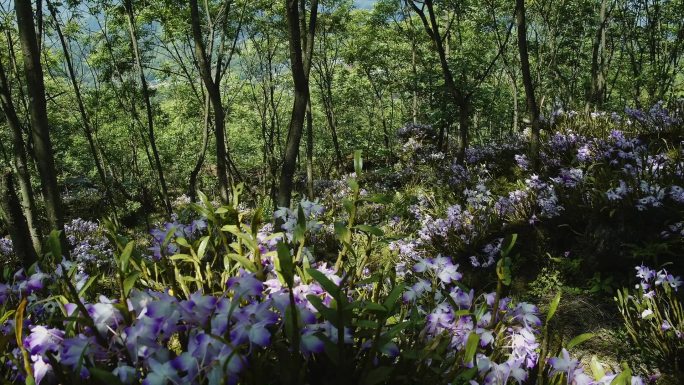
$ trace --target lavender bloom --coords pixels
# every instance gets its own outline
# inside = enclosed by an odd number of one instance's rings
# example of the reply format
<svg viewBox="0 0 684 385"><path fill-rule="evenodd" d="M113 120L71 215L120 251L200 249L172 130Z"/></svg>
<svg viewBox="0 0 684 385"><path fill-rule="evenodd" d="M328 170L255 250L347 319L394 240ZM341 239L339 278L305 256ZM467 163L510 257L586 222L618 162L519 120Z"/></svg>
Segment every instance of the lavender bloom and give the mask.
<svg viewBox="0 0 684 385"><path fill-rule="evenodd" d="M218 300L213 296L203 296L200 292L196 292L191 295L189 300L180 301L179 305L182 316L185 321L198 326L206 325L213 313Z"/></svg>
<svg viewBox="0 0 684 385"><path fill-rule="evenodd" d="M40 384L48 373L52 372L52 368L51 364L45 362L41 355L32 355L31 357L34 379L36 385L40 385Z"/></svg>
<svg viewBox="0 0 684 385"><path fill-rule="evenodd" d="M513 311L513 318L518 320L522 322L526 326L532 325L537 326L541 326L541 320L537 317L538 310L536 306L525 302L522 302L517 304L516 308Z"/></svg>
<svg viewBox="0 0 684 385"><path fill-rule="evenodd" d="M43 355L48 351L58 352L64 337L64 331L54 328L49 329L40 325L38 325L31 328L31 334L25 338L24 345L32 355Z"/></svg>
<svg viewBox="0 0 684 385"><path fill-rule="evenodd" d="M108 331L117 329L118 325L123 321L123 317L119 311L106 297L102 296L100 298L100 302L90 305L91 304L85 306L90 316L93 320L97 329L100 334L105 335Z"/></svg>
<svg viewBox="0 0 684 385"><path fill-rule="evenodd" d="M227 282L228 289L236 293L239 297L246 296L259 296L262 294L264 287L262 282L256 279L254 275L241 270L238 276L230 278Z"/></svg>
<svg viewBox="0 0 684 385"><path fill-rule="evenodd" d="M3 257L3 259L7 258L13 255L14 253L12 240L8 238L2 237L0 239L0 257Z"/></svg>
<svg viewBox="0 0 684 385"><path fill-rule="evenodd" d="M61 356L61 364L65 365L72 368L75 368L82 365L84 359L87 360L92 359L93 354L91 347L97 346L97 344L89 338L81 334L80 334L75 337L69 338L63 340L63 348Z"/></svg>
<svg viewBox="0 0 684 385"><path fill-rule="evenodd" d="M577 157L578 161L583 162L587 162L592 160L592 155L593 157L592 151L588 144L583 144L577 151Z"/></svg>
<svg viewBox="0 0 684 385"><path fill-rule="evenodd" d="M142 382L143 385L165 385L169 382L176 384L182 383L179 375L170 362L160 363L153 359L149 360L150 371L146 377Z"/></svg>
<svg viewBox="0 0 684 385"><path fill-rule="evenodd" d="M137 372L135 368L130 366L124 365L118 365L111 373L117 376L122 383L126 385L132 384L137 378Z"/></svg>

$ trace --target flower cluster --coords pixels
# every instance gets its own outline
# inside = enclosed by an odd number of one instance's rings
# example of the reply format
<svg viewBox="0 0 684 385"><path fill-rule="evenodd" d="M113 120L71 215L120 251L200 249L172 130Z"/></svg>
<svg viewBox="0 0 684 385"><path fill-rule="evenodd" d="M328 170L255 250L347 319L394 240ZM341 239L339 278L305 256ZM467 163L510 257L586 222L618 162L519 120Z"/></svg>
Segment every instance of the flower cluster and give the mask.
<svg viewBox="0 0 684 385"><path fill-rule="evenodd" d="M304 199L300 202L299 206L303 213L306 224L306 230L310 232L315 232L321 229L323 223L318 220L325 213L325 208L317 202ZM285 207L280 207L274 214L275 218L282 221L281 229L285 234L289 242L294 238L294 231L297 225L298 219L298 212Z"/></svg>
<svg viewBox="0 0 684 385"><path fill-rule="evenodd" d="M0 257L6 258L12 256L14 253L13 244L11 239L3 237L1 237L0 240Z"/></svg>
<svg viewBox="0 0 684 385"><path fill-rule="evenodd" d="M37 268L34 274L28 275L24 269L18 270L12 277L12 281L8 283L0 283L0 305L3 305L14 297L19 298L30 295L43 289L49 276L41 271Z"/></svg>
<svg viewBox="0 0 684 385"><path fill-rule="evenodd" d="M96 303L65 304L66 316L81 319L91 319L93 327L86 328L73 335L65 330L39 325L30 326L30 333L24 340L24 346L30 353L36 384L52 382L55 376L49 355L55 357L62 367L69 369L84 378L93 376L88 368L105 366L117 361L113 373L125 384L141 382L148 385L164 384L168 382L194 384L220 384L225 379L235 384L241 372L247 367L250 355L271 345L274 333L282 329L286 311L290 305L289 291L278 279L274 271L270 269L266 282L256 279L255 275L243 271L226 282L225 291L219 295L210 295L194 292L186 299L179 299L164 292L133 289L125 304L100 296ZM324 345L321 334L336 339L337 330L328 322L320 319L315 308L309 301L308 296L316 296L329 305L332 299L317 282L305 282L297 276L293 292L301 323L301 351L306 354L322 353ZM40 282L47 276L41 272L27 278L20 272L15 276L17 289L25 293L42 288ZM335 283L341 279L324 265L320 265L318 270ZM172 350L173 341L182 335L186 342L181 352Z"/></svg>
<svg viewBox="0 0 684 385"><path fill-rule="evenodd" d="M104 235L98 223L77 218L64 225L65 234L69 243L72 248L71 252L72 258L79 266L82 271L86 266L96 269L111 268L113 265L113 251L108 240Z"/></svg>
<svg viewBox="0 0 684 385"><path fill-rule="evenodd" d="M465 290L460 282L462 275L449 257L439 256L433 258L418 258L412 268L410 273L415 282L403 295L404 300L413 304L426 316L424 334L427 341L447 337L451 350L449 354L454 355L464 351L473 335L477 336L479 352L476 357L477 376L487 384L506 384L510 378L520 383L527 379L529 370L537 366L539 344L537 340L541 323L536 306L523 302L515 304L510 298L497 299L496 292L476 296L474 290ZM500 362L494 361L495 356L501 358Z"/></svg>
<svg viewBox="0 0 684 385"><path fill-rule="evenodd" d="M549 358L548 363L551 368L551 376L558 374L564 375L568 384L577 385L611 385L613 381L620 373L606 373L600 378L594 381L594 378L579 361L571 357L569 353L566 349L562 349L561 355L558 357ZM638 376L631 376L628 382L632 385L644 385L643 379Z"/></svg>
<svg viewBox="0 0 684 385"><path fill-rule="evenodd" d="M178 221L178 217L174 215L171 222L167 222L151 231L152 239L152 245L148 250L152 252L151 258L155 261L161 260L163 256L169 256L178 253L180 249L176 243L172 241L172 238L183 238L189 242L200 236L207 227L207 221L202 218L193 220L188 224L183 224Z"/></svg>

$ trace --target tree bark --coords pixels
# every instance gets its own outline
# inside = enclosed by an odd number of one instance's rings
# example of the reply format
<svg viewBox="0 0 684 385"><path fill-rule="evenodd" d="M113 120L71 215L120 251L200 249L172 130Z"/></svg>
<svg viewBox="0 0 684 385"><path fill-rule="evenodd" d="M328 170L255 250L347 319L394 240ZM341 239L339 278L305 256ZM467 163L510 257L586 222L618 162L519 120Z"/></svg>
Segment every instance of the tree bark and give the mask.
<svg viewBox="0 0 684 385"><path fill-rule="evenodd" d="M307 104L306 115L307 134L306 149L306 161L307 183L307 194L309 200L314 200L313 173L313 118L311 108L311 101L309 96L309 100Z"/></svg>
<svg viewBox="0 0 684 385"><path fill-rule="evenodd" d="M5 169L0 177L0 213L7 224L13 244L14 251L26 270L34 263L38 260L37 253L33 246L30 232L22 211L18 198L14 189L12 173L9 169Z"/></svg>
<svg viewBox="0 0 684 385"><path fill-rule="evenodd" d="M305 28L306 22L305 10L300 8L298 0L285 0L286 17L288 27L291 68L294 85L294 99L280 179L277 203L279 207L290 207L293 187L293 181L306 112L306 108L309 100L309 74L317 14L318 0L312 0L308 28Z"/></svg>
<svg viewBox="0 0 684 385"><path fill-rule="evenodd" d="M601 3L599 17L599 24L593 44L592 49L591 78L591 82L587 100L586 108L587 112L592 108L602 109L604 103L606 94L605 89L606 85L605 74L605 58L606 32L608 20L608 9L607 11L608 0L602 0Z"/></svg>
<svg viewBox="0 0 684 385"><path fill-rule="evenodd" d="M188 195L193 203L195 202L197 197L197 179L203 165L208 146L210 126L209 115L210 117L210 101L207 95L205 103L204 118L202 136L202 148L194 167L190 175L189 182Z"/></svg>
<svg viewBox="0 0 684 385"><path fill-rule="evenodd" d="M38 217L33 190L31 184L29 170L26 153L26 146L24 141L22 124L19 119L13 102L10 88L3 64L0 61L0 105L5 116L12 133L12 144L13 156L12 163L18 179L22 200L22 208L31 237L32 243L34 248L37 253L41 253L42 243L42 238L38 221Z"/></svg>
<svg viewBox="0 0 684 385"><path fill-rule="evenodd" d="M45 203L48 221L53 229L63 232L63 223L62 204L57 183L57 177L48 121L44 81L40 57L40 53L36 38L32 7L30 1L14 1L17 22L24 59L24 64L29 102L30 118L32 127L33 149L41 181L42 191ZM62 233L61 241L66 251L68 246L66 238Z"/></svg>
<svg viewBox="0 0 684 385"><path fill-rule="evenodd" d="M229 171L227 161L228 156L225 141L225 114L221 98L219 69L217 67L217 76L215 81L212 77L211 65L205 49L200 26L199 10L197 0L190 0L191 21L191 26L197 60L201 76L214 112L214 130L216 146L217 169L219 185L219 192L222 202L227 203L229 199L230 185L228 175Z"/></svg>
<svg viewBox="0 0 684 385"><path fill-rule="evenodd" d="M457 162L462 164L465 160L465 153L468 146L469 133L470 105L469 95L462 91L456 86L453 75L449 65L444 41L440 31L434 9L434 5L432 0L424 0L424 6L428 12L427 18L423 9L418 7L413 0L407 0L422 21L426 31L435 45L438 55L447 93L452 97L454 104L458 109L459 117L459 148L457 156Z"/></svg>
<svg viewBox="0 0 684 385"><path fill-rule="evenodd" d="M531 117L532 122L530 143L530 159L533 169L537 169L539 165L538 163L539 153L541 124L539 108L536 100L534 87L531 76L528 52L524 0L516 0L516 17L517 27L518 47L521 64L523 83L525 91L527 104Z"/></svg>
<svg viewBox="0 0 684 385"><path fill-rule="evenodd" d="M138 72L139 77L141 84L141 89L145 105L147 116L148 139L153 153L155 164L160 182L163 202L166 212L170 215L172 211L169 195L164 173L156 143L154 128L153 113L147 80L146 80L138 43L135 27L135 20L133 11L132 0L125 0L124 5L127 15L129 34L133 50L134 58Z"/></svg>

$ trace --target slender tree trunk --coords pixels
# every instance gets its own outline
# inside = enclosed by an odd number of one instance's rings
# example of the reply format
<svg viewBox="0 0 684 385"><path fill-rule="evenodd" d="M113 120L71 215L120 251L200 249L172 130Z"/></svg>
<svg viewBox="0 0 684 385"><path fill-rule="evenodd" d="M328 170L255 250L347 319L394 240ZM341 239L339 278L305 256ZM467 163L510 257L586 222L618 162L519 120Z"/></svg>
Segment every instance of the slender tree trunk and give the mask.
<svg viewBox="0 0 684 385"><path fill-rule="evenodd" d="M591 80L590 88L586 108L587 112L592 108L602 109L605 99L605 88L606 84L605 75L605 56L606 34L608 19L608 9L607 11L608 0L602 0L600 9L599 24L594 41L592 49Z"/></svg>
<svg viewBox="0 0 684 385"><path fill-rule="evenodd" d="M193 203L196 201L197 195L197 179L203 165L208 147L210 124L210 100L207 95L205 99L205 103L204 118L202 136L202 148L194 167L190 174L189 182L188 195Z"/></svg>
<svg viewBox="0 0 684 385"><path fill-rule="evenodd" d="M516 79L511 75L509 75L509 78L511 86L511 90L513 98L513 111L511 131L512 135L518 131L519 123L519 117L518 94L518 85Z"/></svg>
<svg viewBox="0 0 684 385"><path fill-rule="evenodd" d="M330 129L336 160L338 170L342 167L343 163L337 132L331 82L332 84L332 76L328 70L319 70L319 72L321 79L319 86L321 92L328 128Z"/></svg>
<svg viewBox="0 0 684 385"><path fill-rule="evenodd" d="M217 169L219 185L219 193L223 202L227 203L229 199L230 189L230 185L228 175L228 156L225 141L225 114L221 98L220 87L220 76L217 75L216 81L212 78L211 67L208 55L205 49L200 26L199 8L196 0L190 0L191 22L192 33L195 46L195 51L201 76L213 108L214 116L214 129L216 146Z"/></svg>
<svg viewBox="0 0 684 385"><path fill-rule="evenodd" d="M536 100L531 76L527 43L527 39L524 0L516 0L516 13L518 45L524 87L526 96L527 106L530 112L532 122L530 144L530 159L533 169L539 168L538 160L539 156L540 136L541 125L539 108Z"/></svg>
<svg viewBox="0 0 684 385"><path fill-rule="evenodd" d="M412 40L412 71L413 81L412 104L412 115L413 123L416 124L418 123L418 88L417 65L417 51L416 42Z"/></svg>
<svg viewBox="0 0 684 385"><path fill-rule="evenodd" d="M0 104L4 113L12 134L12 139L13 157L12 164L16 172L22 199L22 208L31 237L32 243L34 248L37 253L41 253L41 246L42 236L39 228L37 210L33 190L31 184L28 164L26 154L26 148L23 136L23 129L12 100L11 89L2 63L0 61Z"/></svg>
<svg viewBox="0 0 684 385"><path fill-rule="evenodd" d="M428 15L426 16L423 10L416 5L413 0L407 0L422 21L426 31L432 40L437 51L444 80L447 93L451 96L455 106L458 108L459 116L459 148L457 156L457 162L462 163L465 161L465 153L468 146L469 131L469 122L470 104L469 97L461 90L457 87L447 59L446 45L440 32L434 9L434 5L432 0L425 0L423 4L428 9Z"/></svg>
<svg viewBox="0 0 684 385"><path fill-rule="evenodd" d="M52 229L62 231L63 223L62 204L57 183L57 177L48 121L44 81L40 57L40 53L36 38L33 14L30 1L14 1L17 22L24 59L24 64L29 102L30 118L32 127L33 149L41 181L42 190L45 203L48 220ZM68 250L68 244L62 232L61 241L64 250Z"/></svg>
<svg viewBox="0 0 684 385"><path fill-rule="evenodd" d="M306 148L306 161L307 183L307 191L308 199L313 200L314 196L313 179L313 118L311 108L311 101L309 96L309 101L307 105L306 114L307 135Z"/></svg>
<svg viewBox="0 0 684 385"><path fill-rule="evenodd" d="M146 80L138 43L136 32L135 20L133 11L132 0L125 0L124 5L126 9L129 34L133 50L134 58L138 72L139 77L141 84L141 89L145 105L147 116L148 139L153 155L161 187L162 197L165 209L168 215L172 214L172 209L167 186L162 165L156 143L154 128L153 113L147 80Z"/></svg>
<svg viewBox="0 0 684 385"><path fill-rule="evenodd" d="M289 37L290 62L294 86L294 99L280 178L277 203L279 207L290 207L293 187L293 178L295 171L309 96L309 74L317 12L318 0L313 0L311 6L311 12L308 29L304 27L306 18L304 14L305 9L300 9L298 0L285 0L286 15Z"/></svg>
<svg viewBox="0 0 684 385"><path fill-rule="evenodd" d="M13 244L13 248L23 267L27 270L34 263L38 260L37 253L33 246L30 232L22 211L18 198L14 189L12 173L9 169L5 169L0 176L0 213L7 224Z"/></svg>
<svg viewBox="0 0 684 385"><path fill-rule="evenodd" d="M79 112L82 120L84 132L92 155L95 163L98 174L105 192L105 196L108 201L116 217L116 207L104 169L104 167L98 154L93 136L93 130L87 113L85 107L79 85L76 76L71 58L70 51L66 40L63 34L57 17L55 8L52 3L48 0L47 5L55 25L55 29L58 35L62 48L67 66L68 73L74 90Z"/></svg>
<svg viewBox="0 0 684 385"><path fill-rule="evenodd" d="M457 160L459 164L465 163L465 157L469 142L470 120L471 105L469 98L460 98L458 106L459 116L459 135L458 139L459 146L457 156Z"/></svg>

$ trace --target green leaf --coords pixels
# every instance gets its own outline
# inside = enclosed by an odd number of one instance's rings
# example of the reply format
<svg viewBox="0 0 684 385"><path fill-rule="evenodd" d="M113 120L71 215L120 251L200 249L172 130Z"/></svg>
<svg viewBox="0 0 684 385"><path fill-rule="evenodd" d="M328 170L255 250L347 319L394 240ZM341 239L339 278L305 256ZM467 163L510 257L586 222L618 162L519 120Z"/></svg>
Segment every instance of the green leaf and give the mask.
<svg viewBox="0 0 684 385"><path fill-rule="evenodd" d="M475 367L466 370L457 377L457 382L455 383L466 383L474 378L477 373L478 369L477 366L473 366Z"/></svg>
<svg viewBox="0 0 684 385"><path fill-rule="evenodd" d="M510 258L504 257L497 262L496 271L498 278L504 285L509 286L512 280L511 273L511 267L510 269L511 263Z"/></svg>
<svg viewBox="0 0 684 385"><path fill-rule="evenodd" d="M177 237L175 240L176 243L181 246L188 248L192 247L184 237Z"/></svg>
<svg viewBox="0 0 684 385"><path fill-rule="evenodd" d="M592 372L593 378L597 381L598 381L605 376L605 370L604 370L602 365L598 360L596 356L594 355L591 360L590 363L590 367Z"/></svg>
<svg viewBox="0 0 684 385"><path fill-rule="evenodd" d="M361 201L365 201L373 203L382 204L388 204L392 202L392 196L388 195L379 194L375 194L369 197L358 199Z"/></svg>
<svg viewBox="0 0 684 385"><path fill-rule="evenodd" d="M48 239L48 247L53 257L58 261L62 256L61 244L60 239L60 231L54 230L50 232Z"/></svg>
<svg viewBox="0 0 684 385"><path fill-rule="evenodd" d="M338 316L336 311L324 305L320 297L313 295L307 295L306 297L309 301L320 314L324 318L334 324L337 322Z"/></svg>
<svg viewBox="0 0 684 385"><path fill-rule="evenodd" d="M379 327L379 323L376 321L368 320L364 319L360 319L356 321L355 325L360 328L371 329L375 329Z"/></svg>
<svg viewBox="0 0 684 385"><path fill-rule="evenodd" d="M362 382L363 385L374 385L379 384L387 380L393 371L393 367L387 367L383 366L381 367L375 368L369 372Z"/></svg>
<svg viewBox="0 0 684 385"><path fill-rule="evenodd" d="M402 284L397 284L392 290L383 303L383 306L387 309L391 311L394 307L397 302L397 301L401 296L404 290L404 285Z"/></svg>
<svg viewBox="0 0 684 385"><path fill-rule="evenodd" d="M244 234L238 226L234 225L224 225L221 230L229 232L239 238L244 244L248 248L253 251L257 249L258 247L257 243L253 239L250 234Z"/></svg>
<svg viewBox="0 0 684 385"><path fill-rule="evenodd" d="M293 260L288 247L282 242L278 242L277 247L278 258L280 269L280 273L288 287L292 288L294 279L294 265Z"/></svg>
<svg viewBox="0 0 684 385"><path fill-rule="evenodd" d="M14 315L15 311L16 310L9 310L3 314L1 318L0 316L0 324L4 324L7 319Z"/></svg>
<svg viewBox="0 0 684 385"><path fill-rule="evenodd" d="M335 298L337 298L339 291L339 287L336 285L321 272L319 270L312 268L307 269L307 273L315 280L329 293Z"/></svg>
<svg viewBox="0 0 684 385"><path fill-rule="evenodd" d="M334 225L336 235L339 240L347 242L351 239L351 233L347 227L342 223L337 221Z"/></svg>
<svg viewBox="0 0 684 385"><path fill-rule="evenodd" d="M507 245L502 249L501 254L503 257L507 257L513 248L517 240L518 235L514 233L506 237L505 244Z"/></svg>
<svg viewBox="0 0 684 385"><path fill-rule="evenodd" d="M350 187L353 192L355 192L359 191L360 187L357 180L353 178L349 178L347 181L347 185Z"/></svg>
<svg viewBox="0 0 684 385"><path fill-rule="evenodd" d="M358 229L366 233L374 235L380 237L384 235L384 232L379 228L373 226L361 224L354 226L354 228Z"/></svg>
<svg viewBox="0 0 684 385"><path fill-rule="evenodd" d="M387 310L383 305L371 302L369 302L364 304L364 309L365 309L372 312L378 312L385 313Z"/></svg>
<svg viewBox="0 0 684 385"><path fill-rule="evenodd" d="M127 297L134 285L138 278L140 277L141 273L138 271L134 271L127 277L125 279L123 283L124 296Z"/></svg>
<svg viewBox="0 0 684 385"><path fill-rule="evenodd" d="M79 297L84 297L88 289L99 276L100 275L95 275L91 277L90 277L87 282L86 282L78 293ZM0 320L0 324L2 323Z"/></svg>
<svg viewBox="0 0 684 385"><path fill-rule="evenodd" d="M475 356L480 339L480 336L474 331L470 333L470 334L467 340L466 345L464 356L464 363L468 363L472 362Z"/></svg>
<svg viewBox="0 0 684 385"><path fill-rule="evenodd" d="M252 234L257 234L257 233L263 222L263 209L264 208L260 207L253 213L250 225Z"/></svg>
<svg viewBox="0 0 684 385"><path fill-rule="evenodd" d="M198 191L198 195L206 208L213 211L213 206L211 202L207 196L203 193L200 191Z"/></svg>
<svg viewBox="0 0 684 385"><path fill-rule="evenodd" d="M238 262L239 263L247 270L253 273L257 271L256 265L250 260L246 257L238 254L232 253L228 254L227 253L227 257Z"/></svg>
<svg viewBox="0 0 684 385"><path fill-rule="evenodd" d="M348 199L343 199L342 203L344 208L347 213L351 215L353 213L354 209L354 202ZM358 185L356 185L357 187L358 189Z"/></svg>
<svg viewBox="0 0 684 385"><path fill-rule="evenodd" d="M560 302L561 298L561 291L559 291L551 302L547 313L546 322L548 325L548 322L552 319L556 312Z"/></svg>
<svg viewBox="0 0 684 385"><path fill-rule="evenodd" d="M128 242L124 249L119 258L121 271L125 273L127 271L130 259L131 256L133 251L134 245L134 241L129 241L131 242Z"/></svg>
<svg viewBox="0 0 684 385"><path fill-rule="evenodd" d="M88 370L89 372L99 383L111 385L123 385L119 378L111 372L109 371L94 367L89 367Z"/></svg>
<svg viewBox="0 0 684 385"><path fill-rule="evenodd" d="M631 380L632 374L631 369L628 368L622 372L618 375L611 381L610 385L629 385L631 384Z"/></svg>
<svg viewBox="0 0 684 385"><path fill-rule="evenodd" d="M208 244L210 240L210 236L206 236L201 239L198 249L197 255L200 260L203 259L204 255L205 255Z"/></svg>
<svg viewBox="0 0 684 385"><path fill-rule="evenodd" d="M577 336L572 339L567 345L567 349L571 349L580 344L596 336L592 333L585 333Z"/></svg>
<svg viewBox="0 0 684 385"><path fill-rule="evenodd" d="M354 153L354 168L357 178L361 176L363 169L363 163L362 154L361 150L356 150Z"/></svg>

